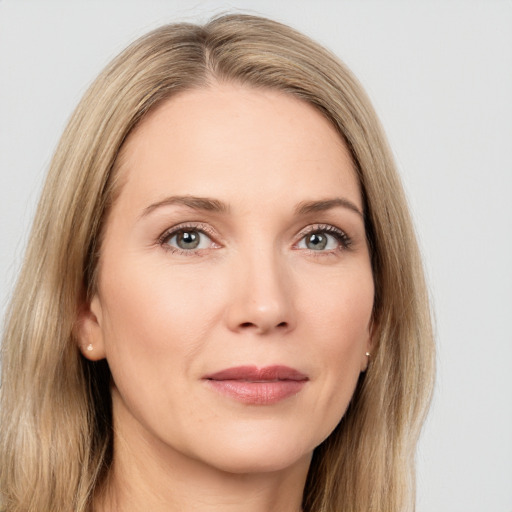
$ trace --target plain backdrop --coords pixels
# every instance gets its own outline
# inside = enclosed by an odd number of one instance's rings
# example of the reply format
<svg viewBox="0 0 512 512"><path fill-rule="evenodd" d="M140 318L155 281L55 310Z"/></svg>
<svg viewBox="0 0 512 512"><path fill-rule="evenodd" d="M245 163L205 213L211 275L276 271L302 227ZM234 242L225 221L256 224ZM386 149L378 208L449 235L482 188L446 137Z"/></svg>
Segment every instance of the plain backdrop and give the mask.
<svg viewBox="0 0 512 512"><path fill-rule="evenodd" d="M54 149L67 120L86 87L109 60L135 38L162 23L180 20L205 22L211 15L234 10L265 15L294 26L330 48L351 67L368 91L384 124L407 190L425 260L435 316L438 351L438 375L433 406L420 443L418 458L418 512L512 512L512 175L512 1L400 1L254 0L189 2L145 0L135 1L48 1L0 0L0 301L3 312L21 260L40 187Z"/></svg>

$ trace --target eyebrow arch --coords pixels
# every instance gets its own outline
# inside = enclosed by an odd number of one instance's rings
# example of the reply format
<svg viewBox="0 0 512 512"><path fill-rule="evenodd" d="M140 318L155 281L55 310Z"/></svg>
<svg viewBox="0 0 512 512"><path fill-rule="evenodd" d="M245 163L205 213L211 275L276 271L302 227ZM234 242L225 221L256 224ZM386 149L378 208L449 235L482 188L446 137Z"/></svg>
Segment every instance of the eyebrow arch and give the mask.
<svg viewBox="0 0 512 512"><path fill-rule="evenodd" d="M201 210L222 213L227 213L229 210L229 206L219 200L205 197L187 196L171 196L150 205L143 210L141 217L145 217L157 209L161 207L176 205L182 205L197 210ZM350 210L356 213L364 219L364 215L354 203L344 198L333 198L324 200L300 202L295 209L295 215L304 215L315 212L324 211L337 207L342 207Z"/></svg>
<svg viewBox="0 0 512 512"><path fill-rule="evenodd" d="M350 210L358 214L362 218L364 219L364 214L354 203L347 199L343 198L335 198L316 201L308 201L299 203L295 210L297 215L303 215L314 212L325 211L337 207L342 207Z"/></svg>
<svg viewBox="0 0 512 512"><path fill-rule="evenodd" d="M175 205L182 205L197 210L201 210L222 213L226 213L230 208L224 203L215 199L204 197L198 197L186 195L187 196L170 196L147 207L142 212L141 217L145 217L157 209L161 207Z"/></svg>

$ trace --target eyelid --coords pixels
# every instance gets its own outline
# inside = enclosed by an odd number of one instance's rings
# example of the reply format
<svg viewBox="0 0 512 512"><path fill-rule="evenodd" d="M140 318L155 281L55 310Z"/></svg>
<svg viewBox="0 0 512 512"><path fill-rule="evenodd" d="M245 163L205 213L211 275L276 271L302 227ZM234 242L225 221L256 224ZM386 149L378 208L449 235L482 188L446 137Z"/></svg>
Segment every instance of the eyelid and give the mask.
<svg viewBox="0 0 512 512"><path fill-rule="evenodd" d="M210 248L184 250L179 248L168 245L167 241L181 231L192 230L200 232L207 236L211 241L215 249L221 247L221 244L217 241L219 237L216 231L208 224L201 222L183 222L165 230L158 238L158 244L166 250L177 253L189 255L198 255L210 249ZM341 251L351 249L352 240L345 231L331 224L318 223L320 224L312 224L300 230L297 235L297 240L293 245L293 249L300 249L296 246L303 240L305 236L317 233L326 233L336 238L340 246L334 250L317 251L309 250L316 255L327 254L331 254L336 250Z"/></svg>
<svg viewBox="0 0 512 512"><path fill-rule="evenodd" d="M297 234L298 240L294 245L295 249L305 236L317 233L326 233L331 235L338 239L340 246L339 250L349 250L353 241L345 231L331 224L314 224L306 227ZM311 252L315 252L316 255L333 253L332 250L322 251L315 251L311 250Z"/></svg>
<svg viewBox="0 0 512 512"><path fill-rule="evenodd" d="M191 230L200 232L207 236L215 246L214 248L220 247L220 245L216 240L218 237L217 233L207 224L200 222L184 222L167 229L158 237L158 244L166 250L173 252L186 254L189 255L194 255L209 249L196 249L184 250L168 245L166 242L178 233L182 231Z"/></svg>

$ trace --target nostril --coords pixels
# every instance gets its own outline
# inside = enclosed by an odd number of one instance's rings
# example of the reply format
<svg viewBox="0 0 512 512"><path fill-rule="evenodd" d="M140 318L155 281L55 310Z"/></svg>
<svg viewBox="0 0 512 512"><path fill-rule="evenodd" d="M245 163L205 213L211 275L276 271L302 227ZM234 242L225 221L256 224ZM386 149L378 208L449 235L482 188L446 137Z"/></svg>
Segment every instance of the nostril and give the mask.
<svg viewBox="0 0 512 512"><path fill-rule="evenodd" d="M244 322L240 324L240 328L245 329L254 328L258 328L258 324L256 324L252 322ZM276 325L276 329L277 328L283 329L288 327L288 322L284 321Z"/></svg>

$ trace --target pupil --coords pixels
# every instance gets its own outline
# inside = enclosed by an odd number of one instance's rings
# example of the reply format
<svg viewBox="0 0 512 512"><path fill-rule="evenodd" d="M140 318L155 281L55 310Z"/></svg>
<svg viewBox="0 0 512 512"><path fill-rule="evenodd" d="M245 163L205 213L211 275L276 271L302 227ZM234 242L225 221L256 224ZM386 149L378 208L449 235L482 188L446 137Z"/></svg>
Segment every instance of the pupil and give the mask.
<svg viewBox="0 0 512 512"><path fill-rule="evenodd" d="M309 236L307 244L308 248L314 250L321 250L325 248L327 244L327 239L328 238L323 235L316 233Z"/></svg>
<svg viewBox="0 0 512 512"><path fill-rule="evenodd" d="M199 237L198 233L194 232L181 232L177 237L177 243L181 249L192 249L196 248L199 244Z"/></svg>

